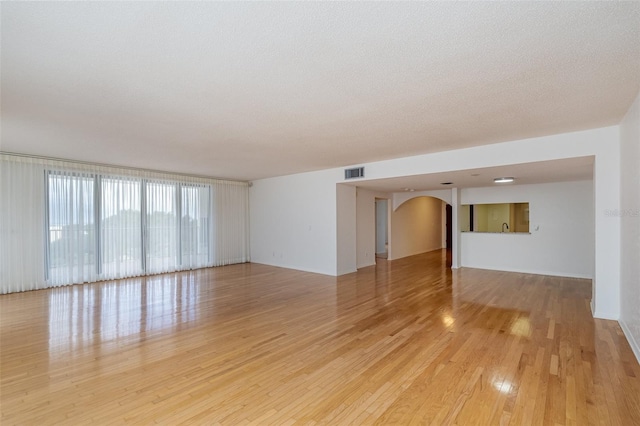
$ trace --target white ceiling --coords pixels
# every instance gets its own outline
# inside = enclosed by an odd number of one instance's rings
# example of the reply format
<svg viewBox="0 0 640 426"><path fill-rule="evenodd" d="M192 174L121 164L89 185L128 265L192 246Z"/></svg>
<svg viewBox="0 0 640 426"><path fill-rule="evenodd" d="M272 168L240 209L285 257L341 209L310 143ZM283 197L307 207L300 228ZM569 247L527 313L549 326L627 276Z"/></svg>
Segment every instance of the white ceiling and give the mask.
<svg viewBox="0 0 640 426"><path fill-rule="evenodd" d="M454 187L459 188L484 187L498 185L493 182L496 177L512 177L516 180L512 183L499 185L512 185L535 184L557 182L587 180L593 179L593 173L594 157L579 157L567 159L527 163L476 169L472 169L441 173L364 181L353 181L348 184L371 190L385 192L401 192L407 190L421 191L445 189ZM446 182L451 182L451 185L441 185Z"/></svg>
<svg viewBox="0 0 640 426"><path fill-rule="evenodd" d="M640 2L332 3L93 2L2 2L1 7L1 129L0 150L244 180L354 164L543 135L618 124L638 92L640 81Z"/></svg>

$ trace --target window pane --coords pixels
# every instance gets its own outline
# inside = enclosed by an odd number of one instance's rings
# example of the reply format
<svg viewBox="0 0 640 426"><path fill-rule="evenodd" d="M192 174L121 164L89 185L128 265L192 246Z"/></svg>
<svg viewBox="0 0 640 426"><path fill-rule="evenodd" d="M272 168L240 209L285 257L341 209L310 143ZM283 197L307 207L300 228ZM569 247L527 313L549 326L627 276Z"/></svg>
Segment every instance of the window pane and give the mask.
<svg viewBox="0 0 640 426"><path fill-rule="evenodd" d="M101 219L102 276L106 278L118 278L141 274L142 270L141 197L141 185L140 181L121 178L101 178Z"/></svg>
<svg viewBox="0 0 640 426"><path fill-rule="evenodd" d="M149 182L146 186L147 240L147 272L152 273L171 271L177 269L177 227L176 188L175 184Z"/></svg>
<svg viewBox="0 0 640 426"><path fill-rule="evenodd" d="M80 283L93 279L96 274L96 255L94 209L94 177L57 174L51 173L48 179L49 258L49 279L52 284L61 284Z"/></svg>
<svg viewBox="0 0 640 426"><path fill-rule="evenodd" d="M207 265L209 261L209 252L208 248L209 234L209 194L210 190L208 186L183 186L181 188L181 206L182 212L181 227L182 268L195 268Z"/></svg>

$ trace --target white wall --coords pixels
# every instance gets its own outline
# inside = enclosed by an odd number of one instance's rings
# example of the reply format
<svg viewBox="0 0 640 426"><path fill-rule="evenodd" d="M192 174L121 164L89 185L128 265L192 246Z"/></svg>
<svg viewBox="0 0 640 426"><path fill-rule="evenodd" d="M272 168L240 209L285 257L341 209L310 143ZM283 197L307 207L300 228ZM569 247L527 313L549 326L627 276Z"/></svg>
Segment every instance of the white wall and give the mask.
<svg viewBox="0 0 640 426"><path fill-rule="evenodd" d="M640 94L629 110L621 125L621 201L619 214L621 218L621 308L620 323L631 345L638 360L640 361Z"/></svg>
<svg viewBox="0 0 640 426"><path fill-rule="evenodd" d="M620 312L620 218L604 215L607 210L619 208L620 202L620 130L618 126L602 128L540 137L463 149L416 156L365 164L366 176L365 180L405 176L524 163L588 156L595 156L594 175L595 248L593 292L592 309L595 317L618 320ZM454 235L453 267L457 266L456 254L461 255L455 247L458 237ZM454 223L457 223L456 201L452 199Z"/></svg>
<svg viewBox="0 0 640 426"><path fill-rule="evenodd" d="M371 191L367 191L358 187L356 196L357 200L357 225L357 244L356 265L358 269L375 264L376 226L375 220L376 216L375 210L376 208L375 201L375 197Z"/></svg>
<svg viewBox="0 0 640 426"><path fill-rule="evenodd" d="M252 262L333 275L337 275L337 195L336 184L343 172L337 169L258 180L254 182L250 190L250 229Z"/></svg>
<svg viewBox="0 0 640 426"><path fill-rule="evenodd" d="M337 265L336 267L337 275L342 275L356 271L357 257L357 214L356 187L338 183L336 191L336 204L337 208L336 212L337 218L336 240L337 248Z"/></svg>
<svg viewBox="0 0 640 426"><path fill-rule="evenodd" d="M389 199L379 199L375 201L375 250L376 254L386 254L389 241L388 235L389 225Z"/></svg>
<svg viewBox="0 0 640 426"><path fill-rule="evenodd" d="M508 186L462 189L462 204L473 204L529 202L530 214L530 234L498 233L480 233L466 232L462 234L462 266L478 268L562 276L589 278L593 278L594 243L593 181L582 181L529 185L512 185Z"/></svg>
<svg viewBox="0 0 640 426"><path fill-rule="evenodd" d="M401 258L442 248L442 209L443 201L436 198L423 196L412 199L400 205L398 209L392 212L390 230L392 243L389 248L389 260Z"/></svg>
<svg viewBox="0 0 640 426"><path fill-rule="evenodd" d="M390 198L389 194L357 188L356 200L357 221L356 228L357 236L356 265L358 269L369 266L375 265L376 239L376 198Z"/></svg>
<svg viewBox="0 0 640 426"><path fill-rule="evenodd" d="M398 192L392 194L393 202L393 209L396 210L403 203L413 198L424 196L438 198L444 201L448 204L452 204L452 193L451 189L443 189L441 190L420 191L412 192Z"/></svg>
<svg viewBox="0 0 640 426"><path fill-rule="evenodd" d="M588 156L595 156L594 175L595 245L593 316L618 320L620 312L620 218L606 215L606 211L620 208L620 127L609 127L554 135L370 163L349 165L345 167L365 166L365 177L360 181L525 163ZM252 261L331 274L337 274L336 211L342 207L336 205L336 184L344 182L344 167L257 181L251 191L251 235ZM457 266L456 245L459 237L454 234L453 268ZM454 223L457 219L457 201L452 199Z"/></svg>

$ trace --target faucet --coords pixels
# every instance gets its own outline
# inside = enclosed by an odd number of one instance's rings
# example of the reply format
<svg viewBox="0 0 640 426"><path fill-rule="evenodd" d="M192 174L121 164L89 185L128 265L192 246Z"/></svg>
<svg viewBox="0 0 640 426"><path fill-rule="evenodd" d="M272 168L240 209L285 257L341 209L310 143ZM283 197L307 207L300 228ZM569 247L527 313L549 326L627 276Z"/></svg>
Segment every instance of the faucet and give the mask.
<svg viewBox="0 0 640 426"><path fill-rule="evenodd" d="M509 227L507 223L506 222L502 224L502 232L505 232L505 226L507 231L509 230Z"/></svg>

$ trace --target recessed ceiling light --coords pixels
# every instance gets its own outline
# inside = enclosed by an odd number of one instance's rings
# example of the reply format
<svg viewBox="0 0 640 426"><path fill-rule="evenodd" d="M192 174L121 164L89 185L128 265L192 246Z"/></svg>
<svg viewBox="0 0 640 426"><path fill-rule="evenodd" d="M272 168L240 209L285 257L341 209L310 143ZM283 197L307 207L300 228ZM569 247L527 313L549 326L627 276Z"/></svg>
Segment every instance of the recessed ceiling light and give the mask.
<svg viewBox="0 0 640 426"><path fill-rule="evenodd" d="M514 178L512 177L500 177L494 179L494 183L509 183L514 181Z"/></svg>
<svg viewBox="0 0 640 426"><path fill-rule="evenodd" d="M442 182L441 185L451 185L454 183L452 182Z"/></svg>

